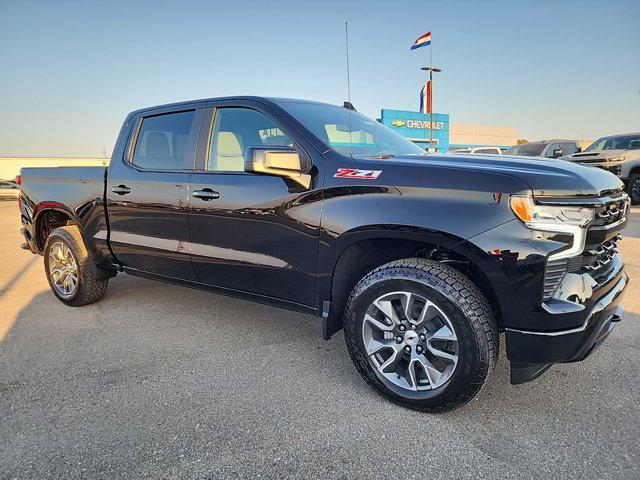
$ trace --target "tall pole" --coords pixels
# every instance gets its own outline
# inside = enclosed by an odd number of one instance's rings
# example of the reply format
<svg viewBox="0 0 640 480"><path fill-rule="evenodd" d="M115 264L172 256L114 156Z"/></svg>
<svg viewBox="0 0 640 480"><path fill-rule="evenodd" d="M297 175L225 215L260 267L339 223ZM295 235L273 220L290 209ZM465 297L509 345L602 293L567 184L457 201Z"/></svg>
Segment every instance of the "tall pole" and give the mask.
<svg viewBox="0 0 640 480"><path fill-rule="evenodd" d="M431 152L433 139L432 136L433 123L432 120L432 108L433 88L432 71L433 73L432 52L432 39L429 45L429 68L430 66L429 75L429 88L426 93L430 97L426 99L429 110L429 126L430 136L429 145L429 149ZM431 100L431 102L428 101Z"/></svg>
<svg viewBox="0 0 640 480"><path fill-rule="evenodd" d="M347 93L349 105L348 109L349 147L350 156L352 157L352 149L353 145L352 136L351 111L352 107L351 99L350 80L349 52L348 26L348 22L345 22L345 47L346 53L347 87Z"/></svg>
<svg viewBox="0 0 640 480"><path fill-rule="evenodd" d="M433 73L436 72L437 73L442 71L442 69L433 67L432 56L432 41L430 41L429 46L429 66L422 67L421 70L425 71L429 71L429 79L427 83L428 88L426 93L427 93L426 103L428 108L429 118L429 151L433 146L433 104L432 100L433 96Z"/></svg>

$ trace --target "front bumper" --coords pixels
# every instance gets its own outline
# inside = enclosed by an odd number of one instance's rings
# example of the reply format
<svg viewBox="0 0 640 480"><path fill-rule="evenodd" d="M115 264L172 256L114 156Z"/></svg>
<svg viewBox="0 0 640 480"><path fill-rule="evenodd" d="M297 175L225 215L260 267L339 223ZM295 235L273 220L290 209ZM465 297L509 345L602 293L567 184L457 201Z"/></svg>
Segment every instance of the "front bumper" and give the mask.
<svg viewBox="0 0 640 480"><path fill-rule="evenodd" d="M505 328L507 355L511 363L511 383L516 384L535 379L554 363L576 362L584 359L592 353L604 340L620 320L622 311L621 302L629 280L624 271L620 270L610 288L603 294L586 314L584 322L580 326L570 329L547 332L531 331Z"/></svg>

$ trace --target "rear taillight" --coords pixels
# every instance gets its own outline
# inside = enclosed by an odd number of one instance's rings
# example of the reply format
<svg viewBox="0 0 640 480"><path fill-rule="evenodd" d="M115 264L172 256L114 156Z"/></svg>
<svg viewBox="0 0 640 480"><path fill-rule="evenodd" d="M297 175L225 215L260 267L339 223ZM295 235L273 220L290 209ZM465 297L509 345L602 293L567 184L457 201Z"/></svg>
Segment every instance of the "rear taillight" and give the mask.
<svg viewBox="0 0 640 480"><path fill-rule="evenodd" d="M18 186L21 193L21 176L20 174L15 176L15 182ZM22 205L21 196L19 193L18 198L18 202L19 210L22 211Z"/></svg>

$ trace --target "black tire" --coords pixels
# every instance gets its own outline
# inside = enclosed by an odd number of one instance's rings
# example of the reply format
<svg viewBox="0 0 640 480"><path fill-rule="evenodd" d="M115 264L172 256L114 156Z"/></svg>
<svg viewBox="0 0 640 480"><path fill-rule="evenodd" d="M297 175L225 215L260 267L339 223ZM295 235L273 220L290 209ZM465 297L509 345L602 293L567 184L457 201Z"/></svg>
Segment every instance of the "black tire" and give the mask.
<svg viewBox="0 0 640 480"><path fill-rule="evenodd" d="M76 226L65 226L54 229L47 239L44 251L44 259L45 271L51 290L58 299L69 306L84 306L99 301L105 296L108 284L108 279L100 280L95 278L95 265L84 244L81 234ZM77 286L72 294L66 297L57 290L50 267L49 257L52 246L59 242L64 243L70 251L77 266Z"/></svg>
<svg viewBox="0 0 640 480"><path fill-rule="evenodd" d="M359 372L370 385L389 400L405 407L419 411L435 413L449 411L467 403L478 393L494 366L498 356L499 342L496 321L487 300L478 288L465 276L447 265L430 260L417 258L410 258L389 263L378 268L367 275L354 287L346 305L344 319L345 340L352 359ZM458 363L449 380L440 387L420 393L394 388L384 381L370 361L366 351L362 332L365 313L373 301L380 296L401 289L407 289L437 304L447 315L458 339Z"/></svg>
<svg viewBox="0 0 640 480"><path fill-rule="evenodd" d="M634 205L640 204L640 174L634 174L629 177L627 191L631 199L631 203Z"/></svg>

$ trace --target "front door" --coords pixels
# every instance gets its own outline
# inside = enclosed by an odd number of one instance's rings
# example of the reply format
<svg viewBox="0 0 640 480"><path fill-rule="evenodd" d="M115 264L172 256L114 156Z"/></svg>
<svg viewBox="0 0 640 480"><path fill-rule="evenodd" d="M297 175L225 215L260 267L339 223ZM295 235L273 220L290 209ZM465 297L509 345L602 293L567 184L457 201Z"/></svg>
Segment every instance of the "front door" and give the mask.
<svg viewBox="0 0 640 480"><path fill-rule="evenodd" d="M129 147L121 159L114 158L110 167L106 191L110 224L109 239L117 259L126 267L140 271L182 279L195 280L190 258L188 215L188 179L194 164L195 138L202 110L192 110L142 116L132 120L135 124Z"/></svg>
<svg viewBox="0 0 640 480"><path fill-rule="evenodd" d="M282 121L276 123L276 114L250 102L242 105L225 104L209 111L204 117L199 138L207 140L198 148L199 168L190 178L191 199L189 216L192 260L198 281L224 288L267 296L306 306L314 306L315 282L321 202L315 189L320 176L316 165L311 171L312 183L308 190L281 177L244 173L244 153L249 146L295 146L301 155L309 155L309 146L300 144L303 140L293 141ZM322 157L309 158L317 164Z"/></svg>

